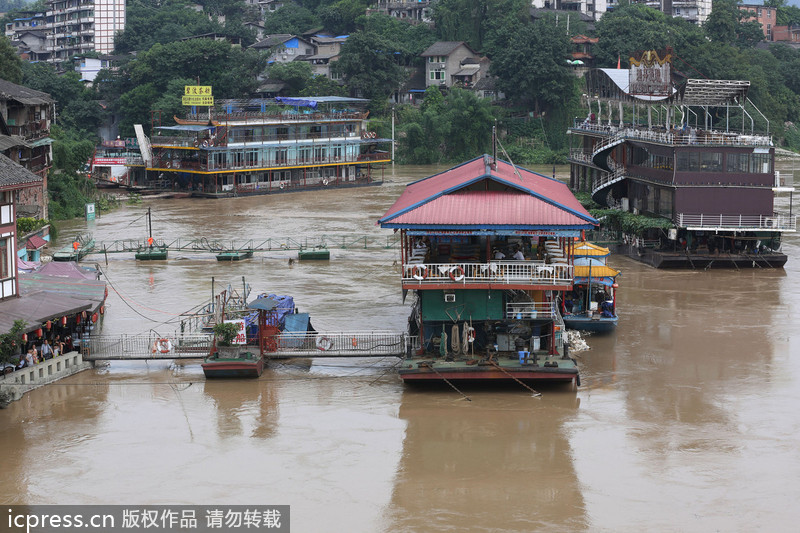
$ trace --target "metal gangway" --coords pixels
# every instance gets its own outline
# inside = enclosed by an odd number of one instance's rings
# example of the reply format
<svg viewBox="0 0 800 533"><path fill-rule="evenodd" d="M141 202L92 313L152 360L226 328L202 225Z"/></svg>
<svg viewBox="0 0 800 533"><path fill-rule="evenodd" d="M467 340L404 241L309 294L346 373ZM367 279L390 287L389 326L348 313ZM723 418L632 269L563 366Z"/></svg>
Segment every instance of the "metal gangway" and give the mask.
<svg viewBox="0 0 800 533"><path fill-rule="evenodd" d="M416 348L417 339L409 337L406 333L388 331L350 332L285 333L265 337L265 358L272 359L332 357L404 357L407 352ZM153 332L145 335L96 335L83 339L79 348L85 360L93 361L106 360L153 360L198 359L208 355L214 342L213 334L173 334L159 335ZM258 339L248 337L248 343L241 346L242 350L259 351Z"/></svg>
<svg viewBox="0 0 800 533"><path fill-rule="evenodd" d="M153 239L152 247L169 251L211 253L234 252L266 252L302 250L321 248L348 250L361 249L389 249L399 246L399 235L347 235L323 235L311 237L289 237L257 239L223 239L195 238ZM95 254L130 253L148 249L151 245L143 238L141 239L126 239L96 242L93 249L87 253Z"/></svg>

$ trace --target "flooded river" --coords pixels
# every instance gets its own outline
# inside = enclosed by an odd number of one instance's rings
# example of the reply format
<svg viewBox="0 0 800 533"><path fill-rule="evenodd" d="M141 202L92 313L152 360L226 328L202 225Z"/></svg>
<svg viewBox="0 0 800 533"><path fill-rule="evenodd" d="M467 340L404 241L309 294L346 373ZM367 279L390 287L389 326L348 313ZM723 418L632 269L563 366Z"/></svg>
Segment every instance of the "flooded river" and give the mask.
<svg viewBox="0 0 800 533"><path fill-rule="evenodd" d="M522 387L499 391L468 391L470 402L449 388L424 392L404 387L394 372L395 359L315 360L311 365L273 362L258 381L205 382L199 362L114 362L29 393L0 414L0 443L7 457L0 472L0 499L3 503L102 504L289 504L295 532L506 531L794 531L800 516L800 329L800 240L792 234L783 247L790 257L786 269L658 271L618 256L609 261L623 271L619 292L620 326L614 335L585 337L590 349L578 354L583 383L576 393L558 388L535 399ZM319 330L404 330L409 309L403 304L397 267L398 251L374 247L332 251L331 262L290 263L291 251L265 253L239 263L217 263L212 254L172 253L168 262L137 262L127 254L92 255L110 284L104 334L174 332L178 315L209 300L213 276L216 289L249 283L254 291L290 294ZM146 237L144 213L152 208L155 238L300 239L326 234L349 238L392 236L374 225L409 181L437 171L430 167L396 167L379 187L221 200L156 200L106 213L88 227L98 241ZM88 224L78 221L61 226L62 245Z"/></svg>

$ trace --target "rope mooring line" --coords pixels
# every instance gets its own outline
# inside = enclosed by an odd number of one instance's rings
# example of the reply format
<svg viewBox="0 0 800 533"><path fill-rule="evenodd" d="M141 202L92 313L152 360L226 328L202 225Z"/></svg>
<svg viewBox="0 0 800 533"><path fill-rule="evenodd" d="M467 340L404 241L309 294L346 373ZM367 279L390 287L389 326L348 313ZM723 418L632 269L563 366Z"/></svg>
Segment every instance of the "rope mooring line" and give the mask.
<svg viewBox="0 0 800 533"><path fill-rule="evenodd" d="M500 366L494 361L490 359L488 362L496 368L507 375L512 379L530 391L531 391L534 397L541 397L542 394L526 384L508 372Z"/></svg>

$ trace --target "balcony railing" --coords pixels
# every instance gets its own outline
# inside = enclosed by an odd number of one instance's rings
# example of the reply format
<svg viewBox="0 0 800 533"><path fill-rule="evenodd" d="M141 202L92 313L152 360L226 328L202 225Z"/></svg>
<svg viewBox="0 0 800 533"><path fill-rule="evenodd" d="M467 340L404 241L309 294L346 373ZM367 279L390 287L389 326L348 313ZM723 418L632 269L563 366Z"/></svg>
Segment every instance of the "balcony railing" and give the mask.
<svg viewBox="0 0 800 533"><path fill-rule="evenodd" d="M573 266L565 264L547 264L542 261L493 261L489 263L432 263L404 264L402 278L403 284L434 285L460 283L465 285L470 284L542 285L562 286L572 284L573 274Z"/></svg>
<svg viewBox="0 0 800 533"><path fill-rule="evenodd" d="M712 229L716 228L735 230L790 231L796 231L796 216L780 215L776 214L771 216L757 215L748 216L744 215L698 214L692 214L678 213L675 222L678 227L705 228Z"/></svg>
<svg viewBox="0 0 800 533"><path fill-rule="evenodd" d="M732 132L709 131L692 129L666 131L655 128L639 127L627 125L623 127L598 123L583 122L576 120L573 125L573 129L606 135L619 136L629 139L645 140L672 145L689 145L758 146L769 146L773 143L769 135Z"/></svg>
<svg viewBox="0 0 800 533"><path fill-rule="evenodd" d="M555 302L510 302L506 304L506 318L513 319L531 319L542 318L551 319L556 317L556 309Z"/></svg>

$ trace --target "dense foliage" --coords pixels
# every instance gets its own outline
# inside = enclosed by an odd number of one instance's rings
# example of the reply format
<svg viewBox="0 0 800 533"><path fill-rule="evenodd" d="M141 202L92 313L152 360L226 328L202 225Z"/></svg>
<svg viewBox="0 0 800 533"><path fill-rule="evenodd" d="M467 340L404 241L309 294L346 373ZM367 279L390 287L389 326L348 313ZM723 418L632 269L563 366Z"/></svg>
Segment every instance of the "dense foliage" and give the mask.
<svg viewBox="0 0 800 533"><path fill-rule="evenodd" d="M390 111L389 98L408 81L414 69L425 68L420 53L437 41L463 41L479 54L489 58L496 88L507 97L500 105L477 99L471 92L428 90L422 106L393 106L398 120L398 160L407 163L434 163L466 160L489 150L492 126L497 126L505 153L520 164L564 162L570 141L565 133L573 117L581 115L583 80L575 76L567 62L571 50L570 37L588 32L578 13L533 19L528 0L439 0L431 6L433 25L413 24L383 15L364 15L374 2L367 0L319 0L287 1L284 7L261 16L255 6L242 7L241 0L129 0L125 31L118 36L116 54L133 54L114 71L101 71L92 89L86 90L73 72L59 75L46 64L20 64L6 39L0 46L0 76L51 93L57 100L62 137L56 143L58 165L64 164L62 180L72 176L81 157L67 154L80 141L94 142L94 133L110 111L121 117L120 134L129 137L134 123L170 122L172 116L184 112L180 100L184 84L212 85L216 99L248 96L266 78L285 81L287 95L346 94L370 99L371 127L386 130ZM716 79L750 79L749 97L766 116L778 142L800 150L800 132L794 123L800 121L800 51L781 44L765 44L760 27L739 10L737 0L714 0L711 16L702 27L636 3L623 0L597 22L593 35L600 38L593 51L599 67L628 66L628 59L636 50L673 48L675 71L689 77ZM333 68L342 82L312 75L308 62L266 65L270 50L257 52L246 47L256 39L247 22L263 22L266 34L298 34L323 30L329 35L349 35ZM766 0L766 4L778 7L778 24L800 24L800 9L782 0ZM242 48L224 40L184 39L209 32L242 43Z"/></svg>

